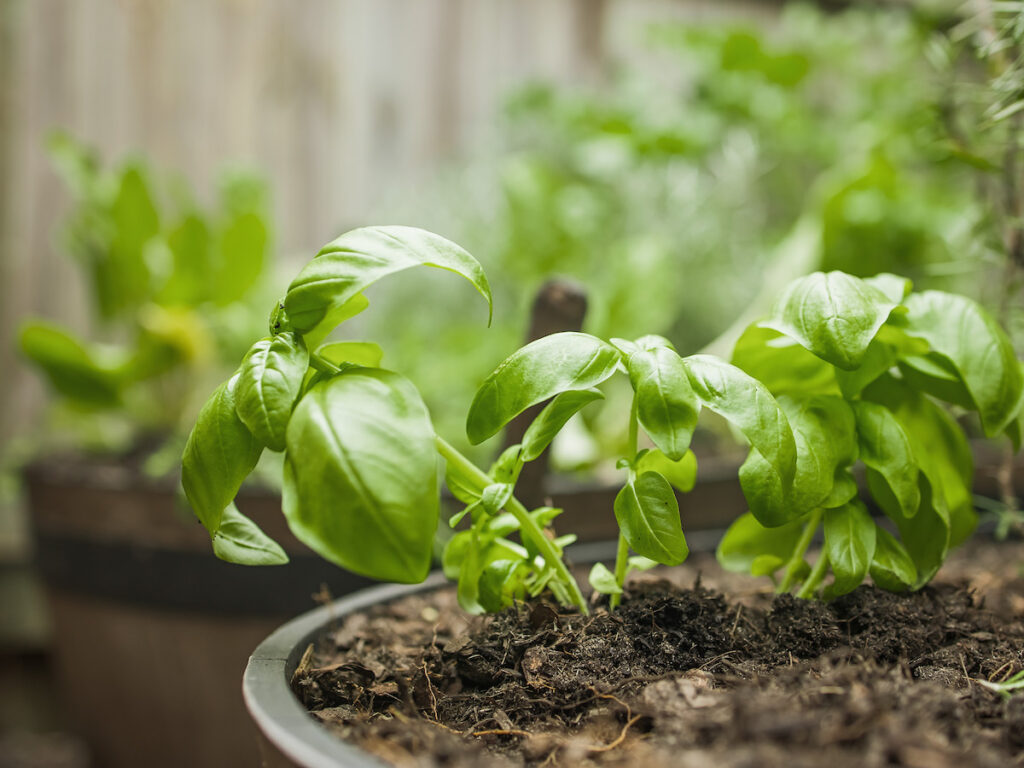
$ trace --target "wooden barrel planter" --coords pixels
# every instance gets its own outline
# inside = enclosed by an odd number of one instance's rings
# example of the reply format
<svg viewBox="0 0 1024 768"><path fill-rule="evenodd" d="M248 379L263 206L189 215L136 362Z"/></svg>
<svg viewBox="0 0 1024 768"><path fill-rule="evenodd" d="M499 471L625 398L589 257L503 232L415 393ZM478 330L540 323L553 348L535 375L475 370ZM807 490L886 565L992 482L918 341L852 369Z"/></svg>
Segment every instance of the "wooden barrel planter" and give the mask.
<svg viewBox="0 0 1024 768"><path fill-rule="evenodd" d="M52 656L62 699L92 750L97 766L195 766L254 765L258 760L253 731L239 696L238 679L254 646L284 620L315 604L314 593L343 595L373 583L316 558L286 530L277 493L244 488L238 505L289 551L290 564L271 568L242 568L213 558L207 533L178 499L175 480L154 481L112 464L40 462L25 471L37 566L45 584L53 625Z"/></svg>

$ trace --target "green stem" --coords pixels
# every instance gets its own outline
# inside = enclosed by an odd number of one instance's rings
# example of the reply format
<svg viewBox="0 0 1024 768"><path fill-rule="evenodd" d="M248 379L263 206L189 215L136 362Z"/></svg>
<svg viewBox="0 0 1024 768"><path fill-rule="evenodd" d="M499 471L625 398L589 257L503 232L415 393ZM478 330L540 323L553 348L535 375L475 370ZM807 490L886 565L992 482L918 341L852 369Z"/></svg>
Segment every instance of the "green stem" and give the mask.
<svg viewBox="0 0 1024 768"><path fill-rule="evenodd" d="M799 573L800 567L804 560L804 556L822 519L822 511L819 507L812 512L790 559L787 564L783 579L778 586L776 592L780 594L789 592L795 584Z"/></svg>
<svg viewBox="0 0 1024 768"><path fill-rule="evenodd" d="M572 602L585 616L589 611L578 585L554 544L546 535L524 506L513 495L506 504L506 509L519 523L521 535L530 540L548 566L552 568L567 588ZM482 492L484 488L493 483L493 479L442 438L435 434L435 445L438 451L460 477L476 483L476 490Z"/></svg>
<svg viewBox="0 0 1024 768"><path fill-rule="evenodd" d="M314 353L310 353L309 360L311 367L317 370L325 373L334 374L340 371L339 367L328 361L321 356Z"/></svg>
<svg viewBox="0 0 1024 768"><path fill-rule="evenodd" d="M823 550L808 577L795 596L801 599L812 599L814 595L824 578L828 564L828 559L827 555Z"/></svg>
<svg viewBox="0 0 1024 768"><path fill-rule="evenodd" d="M618 543L614 573L617 585L622 588L626 579L628 568L629 546L621 531L618 537ZM638 449L638 407L637 398L634 394L630 415L628 437L628 448L631 452L630 461L636 456ZM621 594L612 594L610 598L610 609L614 610L621 601ZM635 471L631 468L630 472Z"/></svg>

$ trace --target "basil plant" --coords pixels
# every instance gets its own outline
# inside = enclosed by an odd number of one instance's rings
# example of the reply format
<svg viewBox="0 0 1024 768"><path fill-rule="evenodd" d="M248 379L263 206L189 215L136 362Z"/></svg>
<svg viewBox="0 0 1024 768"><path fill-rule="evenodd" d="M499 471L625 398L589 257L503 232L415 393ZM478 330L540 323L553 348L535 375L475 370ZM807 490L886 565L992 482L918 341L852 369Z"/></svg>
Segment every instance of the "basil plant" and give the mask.
<svg viewBox="0 0 1024 768"><path fill-rule="evenodd" d="M466 517L470 525L450 538L443 557L444 570L457 580L460 604L469 611L499 610L518 598L548 590L561 602L587 612L587 605L562 556L574 536L553 537L548 530L560 509L526 509L515 497L515 482L525 462L537 459L573 414L603 396L596 387L619 371L629 376L636 394L628 420L635 450L620 462L628 476L613 509L622 531L614 574L599 565L590 576L593 585L617 603L629 570L682 562L688 554L673 485L687 491L694 483L696 463L688 445L702 404L732 421L780 478L790 482L796 470L796 445L783 411L765 387L737 368L709 356L679 357L666 340L655 336L608 342L583 333L554 333L517 351L483 382L471 406L466 429L471 442L481 443L530 406L550 400L526 432L522 442L507 451L485 472L434 432L429 414L415 386L400 374L381 368L382 349L370 342L328 342L329 332L369 306L362 291L382 277L417 265L436 267L463 276L490 303L490 288L481 266L459 246L424 230L394 226L357 229L328 244L297 276L271 314L270 335L254 343L234 375L221 385L202 409L184 450L182 483L189 502L210 535L215 553L224 560L257 566L287 562L285 552L234 506L235 495L264 450L283 452L283 514L296 537L325 558L349 570L378 579L412 583L426 578L439 516L438 465L444 460L446 484L466 506L448 522L454 527ZM636 450L641 426L655 448Z"/></svg>
<svg viewBox="0 0 1024 768"><path fill-rule="evenodd" d="M1022 369L1008 336L980 305L962 296L936 291L912 292L911 281L888 274L862 280L841 272L815 273L796 280L782 293L767 320L749 326L736 343L732 362L762 383L775 396L793 432L796 457L794 475L780 475L774 458L754 444L738 475L751 510L733 523L720 544L717 556L724 568L775 577L779 592L795 590L799 597L831 597L851 591L869 575L876 585L891 591L915 589L930 581L951 548L969 536L977 523L971 495L972 455L963 429L943 402L959 414L974 412L988 438L1006 434L1018 450L1021 440ZM875 520L858 493L857 475L863 475L870 498L885 517ZM817 532L823 532L824 549L811 568L804 558ZM829 570L833 581L823 587Z"/></svg>

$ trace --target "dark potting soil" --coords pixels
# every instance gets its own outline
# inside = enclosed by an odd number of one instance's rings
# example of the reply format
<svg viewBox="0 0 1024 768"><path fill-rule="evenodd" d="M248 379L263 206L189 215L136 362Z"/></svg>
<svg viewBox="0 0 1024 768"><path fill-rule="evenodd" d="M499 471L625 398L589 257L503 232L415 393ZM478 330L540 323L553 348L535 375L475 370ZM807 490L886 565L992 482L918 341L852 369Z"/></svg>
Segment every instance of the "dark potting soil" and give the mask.
<svg viewBox="0 0 1024 768"><path fill-rule="evenodd" d="M698 557L675 575L677 583L649 579L633 583L622 606L611 614L599 603L588 618L537 601L488 618L469 619L458 611L451 588L409 598L345 619L298 671L292 685L314 716L343 737L396 766L737 766L826 766L1003 767L1024 764L1024 694L1007 699L976 682L1003 679L1024 668L1024 546L975 543L953 557L940 580L920 592L899 596L866 586L828 604L771 596L760 583L720 573L712 560Z"/></svg>

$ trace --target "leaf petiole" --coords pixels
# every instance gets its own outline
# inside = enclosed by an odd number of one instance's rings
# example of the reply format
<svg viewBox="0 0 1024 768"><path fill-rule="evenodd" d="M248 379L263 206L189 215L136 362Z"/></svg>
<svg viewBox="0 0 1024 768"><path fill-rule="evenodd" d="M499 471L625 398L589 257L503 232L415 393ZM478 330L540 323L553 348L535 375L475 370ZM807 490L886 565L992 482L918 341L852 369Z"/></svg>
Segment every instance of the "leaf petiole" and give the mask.
<svg viewBox="0 0 1024 768"><path fill-rule="evenodd" d="M793 588L799 576L806 552L821 521L823 513L821 508L815 508L810 514L808 521L787 564L783 578L776 590L777 594L787 593Z"/></svg>

